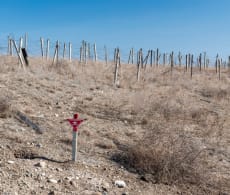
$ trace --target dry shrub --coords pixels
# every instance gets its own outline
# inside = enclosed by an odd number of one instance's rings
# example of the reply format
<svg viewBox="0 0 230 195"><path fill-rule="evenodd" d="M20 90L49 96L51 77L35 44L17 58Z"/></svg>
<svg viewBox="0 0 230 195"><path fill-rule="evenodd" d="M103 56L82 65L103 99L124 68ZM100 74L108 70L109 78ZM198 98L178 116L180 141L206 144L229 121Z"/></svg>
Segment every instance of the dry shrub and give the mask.
<svg viewBox="0 0 230 195"><path fill-rule="evenodd" d="M0 97L0 118L6 118L10 116L11 114L11 107L9 99L5 97Z"/></svg>
<svg viewBox="0 0 230 195"><path fill-rule="evenodd" d="M60 75L67 75L71 77L72 79L76 74L76 67L77 65L67 62L69 61L63 60L59 60L58 62L47 64L46 67L49 71L55 72Z"/></svg>
<svg viewBox="0 0 230 195"><path fill-rule="evenodd" d="M113 142L109 140L104 140L102 141L101 141L95 144L96 146L102 149L113 149L115 146Z"/></svg>
<svg viewBox="0 0 230 195"><path fill-rule="evenodd" d="M228 96L230 89L228 88L225 89L213 87L206 87L204 88L203 88L201 92L200 92L203 97L210 98L217 98L215 99L220 100L226 98Z"/></svg>
<svg viewBox="0 0 230 195"><path fill-rule="evenodd" d="M115 154L113 157L114 160L120 163L128 169L130 170L134 170L141 175L151 175L151 179L148 179L155 183L162 183L170 185L175 184L187 184L202 185L203 179L204 167L200 163L200 159L199 157L204 149L197 144L192 138L184 134L180 133L175 129L164 130L159 126L155 126L155 128L148 132L137 144L129 146L128 148L120 153Z"/></svg>

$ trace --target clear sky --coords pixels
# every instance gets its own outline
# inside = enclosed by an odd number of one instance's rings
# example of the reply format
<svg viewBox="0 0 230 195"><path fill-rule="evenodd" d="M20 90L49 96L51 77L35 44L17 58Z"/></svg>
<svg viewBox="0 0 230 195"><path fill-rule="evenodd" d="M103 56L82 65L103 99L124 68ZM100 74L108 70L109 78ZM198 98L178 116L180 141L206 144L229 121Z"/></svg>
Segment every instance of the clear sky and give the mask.
<svg viewBox="0 0 230 195"><path fill-rule="evenodd" d="M160 48L161 52L182 51L183 53L190 52L196 53L207 51L210 57L214 57L217 52L224 57L230 54L230 0L0 0L0 43L9 34L16 37L23 35L27 32L30 39L37 40L41 37L48 38L55 40L71 41L79 44L81 40L86 40L90 42L95 42L99 45L103 46L105 45L109 48L114 48L118 46L123 50L128 50L132 47L136 48L153 49Z"/></svg>

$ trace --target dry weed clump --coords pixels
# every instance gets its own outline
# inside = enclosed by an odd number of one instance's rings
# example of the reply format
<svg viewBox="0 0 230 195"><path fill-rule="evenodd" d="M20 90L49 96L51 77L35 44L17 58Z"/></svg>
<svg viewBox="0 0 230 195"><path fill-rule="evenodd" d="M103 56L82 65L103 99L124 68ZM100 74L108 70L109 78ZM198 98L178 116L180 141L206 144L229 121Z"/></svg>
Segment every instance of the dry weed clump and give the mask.
<svg viewBox="0 0 230 195"><path fill-rule="evenodd" d="M230 89L230 88L224 88L226 89L214 87L205 87L200 93L203 97L208 98L214 98L218 100L224 99L225 98L229 95Z"/></svg>
<svg viewBox="0 0 230 195"><path fill-rule="evenodd" d="M77 71L76 72L77 65L67 62L69 61L63 60L59 60L58 62L54 62L54 63L47 64L45 68L47 68L49 72L50 71L54 72L60 75L67 75L71 78L72 78L76 75Z"/></svg>
<svg viewBox="0 0 230 195"><path fill-rule="evenodd" d="M10 116L11 114L11 107L9 99L5 97L0 97L0 118L6 118Z"/></svg>
<svg viewBox="0 0 230 195"><path fill-rule="evenodd" d="M172 129L165 130L160 126L156 126L153 129L148 131L147 133L137 144L129 146L126 150L114 155L113 159L121 164L130 170L134 170L145 178L145 175L148 175L149 180L155 183L161 183L169 185L178 184L180 185L183 184L202 185L203 181L204 167L200 163L200 159L199 157L204 150L204 148L200 147L192 138L183 134L176 130Z"/></svg>

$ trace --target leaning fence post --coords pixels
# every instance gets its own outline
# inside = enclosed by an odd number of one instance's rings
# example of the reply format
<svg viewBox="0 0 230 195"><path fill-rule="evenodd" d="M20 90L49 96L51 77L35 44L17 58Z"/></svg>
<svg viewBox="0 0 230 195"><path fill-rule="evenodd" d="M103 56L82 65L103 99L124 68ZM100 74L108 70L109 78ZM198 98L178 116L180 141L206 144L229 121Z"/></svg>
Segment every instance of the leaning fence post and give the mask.
<svg viewBox="0 0 230 195"><path fill-rule="evenodd" d="M23 68L25 69L25 65L23 60L21 56L21 54L18 50L15 40L13 40L13 43L17 54L20 62Z"/></svg>
<svg viewBox="0 0 230 195"><path fill-rule="evenodd" d="M23 54L21 52L21 50L23 46L23 38L21 36L19 42L19 47L18 52L21 54L19 55Z"/></svg>
<svg viewBox="0 0 230 195"><path fill-rule="evenodd" d="M144 60L143 59L144 68L146 69L148 61L151 51L149 49L148 52Z"/></svg>
<svg viewBox="0 0 230 195"><path fill-rule="evenodd" d="M58 57L59 53L58 49L59 51L59 41L56 42L54 57L53 58L53 63L54 65L55 59L57 63L59 58Z"/></svg>

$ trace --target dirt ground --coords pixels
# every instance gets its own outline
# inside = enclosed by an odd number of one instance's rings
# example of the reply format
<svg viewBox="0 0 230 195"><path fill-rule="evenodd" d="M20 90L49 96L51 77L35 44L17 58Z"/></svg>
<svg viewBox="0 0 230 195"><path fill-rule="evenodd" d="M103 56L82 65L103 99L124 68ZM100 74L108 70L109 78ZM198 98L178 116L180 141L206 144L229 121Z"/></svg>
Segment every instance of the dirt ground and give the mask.
<svg viewBox="0 0 230 195"><path fill-rule="evenodd" d="M196 69L191 80L189 73L178 67L173 70L172 75L169 67L149 67L141 72L141 80L136 83L136 65L122 65L120 83L118 87L113 86L113 77L114 67L113 63L106 65L102 63L94 63L80 64L76 61L69 63L63 61L58 64L53 65L49 62L34 58L29 59L30 65L24 70L18 63L17 58L0 56L0 170L0 194L6 195L27 194L80 194L84 195L127 194L131 195L141 194L145 195L164 194L230 194L230 93L230 74L227 69L222 69L220 81L214 70L210 69L200 71ZM148 131L153 131L157 124L160 129L169 131L183 132L200 150L199 157L205 170L206 180L205 189L203 185L153 182L134 170L127 169L126 165L113 158L115 154L127 151L127 147L138 145ZM79 128L78 147L78 159L76 163L71 161L72 149L72 128L65 119L71 118L77 112L80 118L87 118ZM18 119L17 114L18 110L41 128L42 133L38 133L34 129ZM118 179L125 182L126 186L120 187L114 184Z"/></svg>

